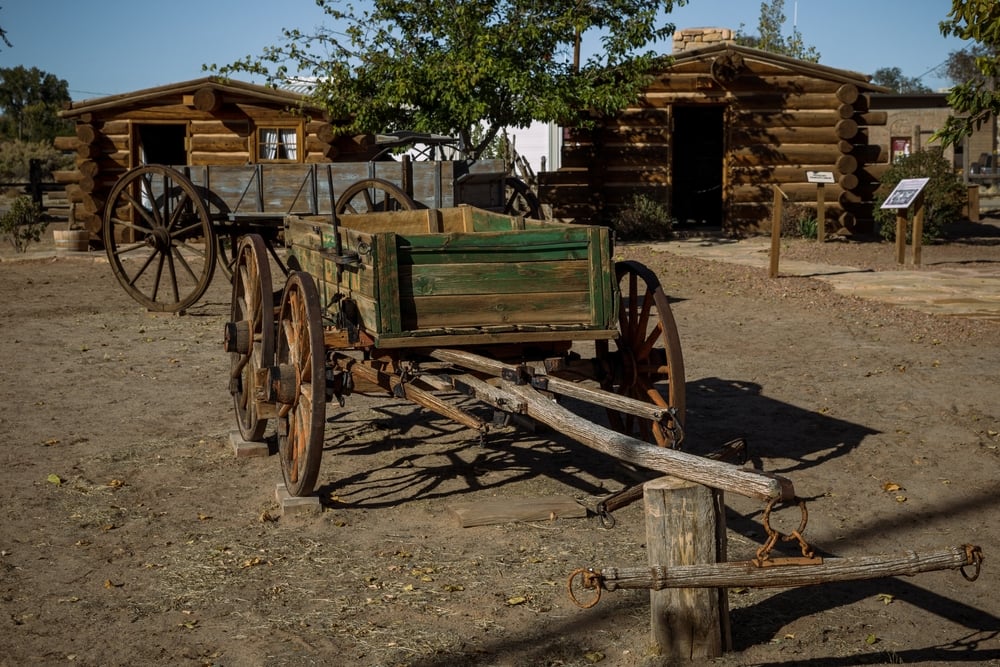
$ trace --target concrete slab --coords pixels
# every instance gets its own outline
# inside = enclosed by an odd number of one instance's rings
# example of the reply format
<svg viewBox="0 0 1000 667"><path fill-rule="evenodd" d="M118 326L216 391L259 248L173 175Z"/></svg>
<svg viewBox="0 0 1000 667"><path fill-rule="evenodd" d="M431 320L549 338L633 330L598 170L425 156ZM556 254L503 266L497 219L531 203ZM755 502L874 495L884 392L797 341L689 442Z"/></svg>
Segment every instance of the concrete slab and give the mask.
<svg viewBox="0 0 1000 667"><path fill-rule="evenodd" d="M229 435L230 443L237 458L252 457L264 457L269 456L270 452L267 442L256 442L244 440L239 430L232 430Z"/></svg>
<svg viewBox="0 0 1000 667"><path fill-rule="evenodd" d="M323 510L318 495L312 495L304 497L300 497L292 496L288 491L284 483L278 483L276 487L276 498L280 508L282 516L305 516L314 514L318 514Z"/></svg>

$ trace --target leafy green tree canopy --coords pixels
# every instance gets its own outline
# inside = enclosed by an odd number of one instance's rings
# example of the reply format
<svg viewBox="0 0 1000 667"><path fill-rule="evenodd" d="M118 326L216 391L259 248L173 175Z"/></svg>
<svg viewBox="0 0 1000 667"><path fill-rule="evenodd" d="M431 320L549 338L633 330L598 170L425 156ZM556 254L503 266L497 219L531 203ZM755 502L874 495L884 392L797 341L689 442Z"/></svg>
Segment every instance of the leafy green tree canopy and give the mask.
<svg viewBox="0 0 1000 667"><path fill-rule="evenodd" d="M884 68L876 69L872 76L872 82L877 85L883 86L892 89L895 93L902 94L927 93L933 92L931 88L924 84L918 79L904 76L901 69L898 67Z"/></svg>
<svg viewBox="0 0 1000 667"><path fill-rule="evenodd" d="M935 135L945 145L957 144L977 127L1000 114L1000 95L996 88L997 77L1000 72L1000 3L980 0L952 0L952 7L947 20L940 23L942 35L977 41L978 45L972 52L975 73L964 70L965 79L952 88L948 96L949 106L961 115L951 116Z"/></svg>
<svg viewBox="0 0 1000 667"><path fill-rule="evenodd" d="M662 59L647 47L672 35L675 26L662 21L661 13L685 4L688 0L370 0L362 9L334 0L316 0L337 28L323 26L308 34L295 29L283 29L283 43L230 65L205 67L224 76L240 72L261 75L273 86L293 75L307 76L316 81L312 101L328 111L333 118L353 119L346 132L418 131L458 136L469 154L476 157L503 128L525 128L533 121L578 122L582 110L598 114L612 114L639 98L652 67ZM580 63L574 47L593 34L601 40L595 54ZM473 142L472 128L481 124L487 129Z"/></svg>
<svg viewBox="0 0 1000 667"><path fill-rule="evenodd" d="M805 45L802 35L795 26L787 37L781 33L786 19L784 12L784 0L771 0L770 3L761 1L759 22L756 36L745 32L742 25L736 32L735 41L741 45L795 58L804 61L818 63L820 59L820 53L814 47Z"/></svg>
<svg viewBox="0 0 1000 667"><path fill-rule="evenodd" d="M10 68L0 68L0 107L3 111L2 133L4 137L26 141L49 141L65 131L67 126L57 115L63 104L70 101L67 81L33 67L29 69L21 66Z"/></svg>

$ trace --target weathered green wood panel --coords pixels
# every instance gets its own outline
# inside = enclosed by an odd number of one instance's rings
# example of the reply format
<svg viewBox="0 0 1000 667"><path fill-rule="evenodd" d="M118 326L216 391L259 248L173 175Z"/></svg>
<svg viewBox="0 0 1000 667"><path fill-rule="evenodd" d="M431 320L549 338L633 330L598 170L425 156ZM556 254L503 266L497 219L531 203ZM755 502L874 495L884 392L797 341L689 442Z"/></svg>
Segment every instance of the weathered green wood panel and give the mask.
<svg viewBox="0 0 1000 667"><path fill-rule="evenodd" d="M400 265L399 272L401 297L428 296L480 295L513 293L528 294L536 292L585 292L589 290L590 263L582 260L566 261L512 262L497 262L469 264Z"/></svg>
<svg viewBox="0 0 1000 667"><path fill-rule="evenodd" d="M589 322L590 314L587 292L558 292L529 295L519 294L475 295L440 297L418 297L402 300L402 317L404 329L410 330L502 325L561 324Z"/></svg>
<svg viewBox="0 0 1000 667"><path fill-rule="evenodd" d="M554 330L590 330L605 332L616 328L610 233L606 228L532 222L527 229L514 229L518 219L465 206L424 215L388 213L352 216L343 220L339 231L343 253L356 253L357 261L338 270L333 258L335 245L334 227L324 216L286 218L286 240L303 268L322 282L321 295L324 304L332 304L338 292L356 303L366 330L378 340L393 341L392 346L406 345L397 339L409 336L417 346L425 335L462 335L464 341L477 330L495 337L498 327L524 337L528 331L548 336ZM430 233L413 231L429 225L485 229L493 231ZM400 231L380 231L402 226Z"/></svg>

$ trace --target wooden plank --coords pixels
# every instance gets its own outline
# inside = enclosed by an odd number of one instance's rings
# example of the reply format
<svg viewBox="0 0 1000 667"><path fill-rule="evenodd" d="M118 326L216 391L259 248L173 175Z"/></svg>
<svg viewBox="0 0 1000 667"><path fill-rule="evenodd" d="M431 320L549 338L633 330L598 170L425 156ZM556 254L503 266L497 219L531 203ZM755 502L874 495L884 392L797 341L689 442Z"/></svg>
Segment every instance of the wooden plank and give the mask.
<svg viewBox="0 0 1000 667"><path fill-rule="evenodd" d="M376 332L381 333L402 331L402 322L400 305L397 247L397 236L392 233L381 233L374 235L373 262L376 273L376 298L378 302L378 318L374 323Z"/></svg>
<svg viewBox="0 0 1000 667"><path fill-rule="evenodd" d="M560 518L585 518L588 510L567 495L541 498L499 498L495 497L482 501L453 504L449 508L456 516L461 527L469 527L523 521L553 521Z"/></svg>
<svg viewBox="0 0 1000 667"><path fill-rule="evenodd" d="M491 346L507 344L544 343L575 341L610 340L618 337L618 330L588 329L564 329L554 328L550 330L516 330L512 332L496 332L485 330L471 333L465 332L442 332L431 335L414 335L415 332L405 332L401 334L392 334L376 335L376 344L379 349L426 348L433 348L449 346Z"/></svg>
<svg viewBox="0 0 1000 667"><path fill-rule="evenodd" d="M403 265L399 267L400 293L402 297L465 295L506 293L527 294L539 292L580 292L588 289L590 272L589 264L581 260L567 261L499 262L469 264L461 263L422 265Z"/></svg>
<svg viewBox="0 0 1000 667"><path fill-rule="evenodd" d="M399 304L402 312L403 328L410 330L444 328L473 327L504 324L525 324L590 323L591 318L587 292L559 292L555 293L540 293L527 298L522 294L503 294L433 297L417 297L404 300Z"/></svg>

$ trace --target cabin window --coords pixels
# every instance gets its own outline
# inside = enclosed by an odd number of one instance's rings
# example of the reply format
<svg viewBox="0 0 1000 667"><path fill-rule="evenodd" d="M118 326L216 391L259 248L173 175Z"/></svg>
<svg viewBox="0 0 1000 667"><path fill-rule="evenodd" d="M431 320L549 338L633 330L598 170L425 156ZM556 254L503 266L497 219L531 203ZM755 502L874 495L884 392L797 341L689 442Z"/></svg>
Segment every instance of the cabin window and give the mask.
<svg viewBox="0 0 1000 667"><path fill-rule="evenodd" d="M297 162L299 154L298 145L298 129L285 127L259 127L257 131L257 158L259 162Z"/></svg>

